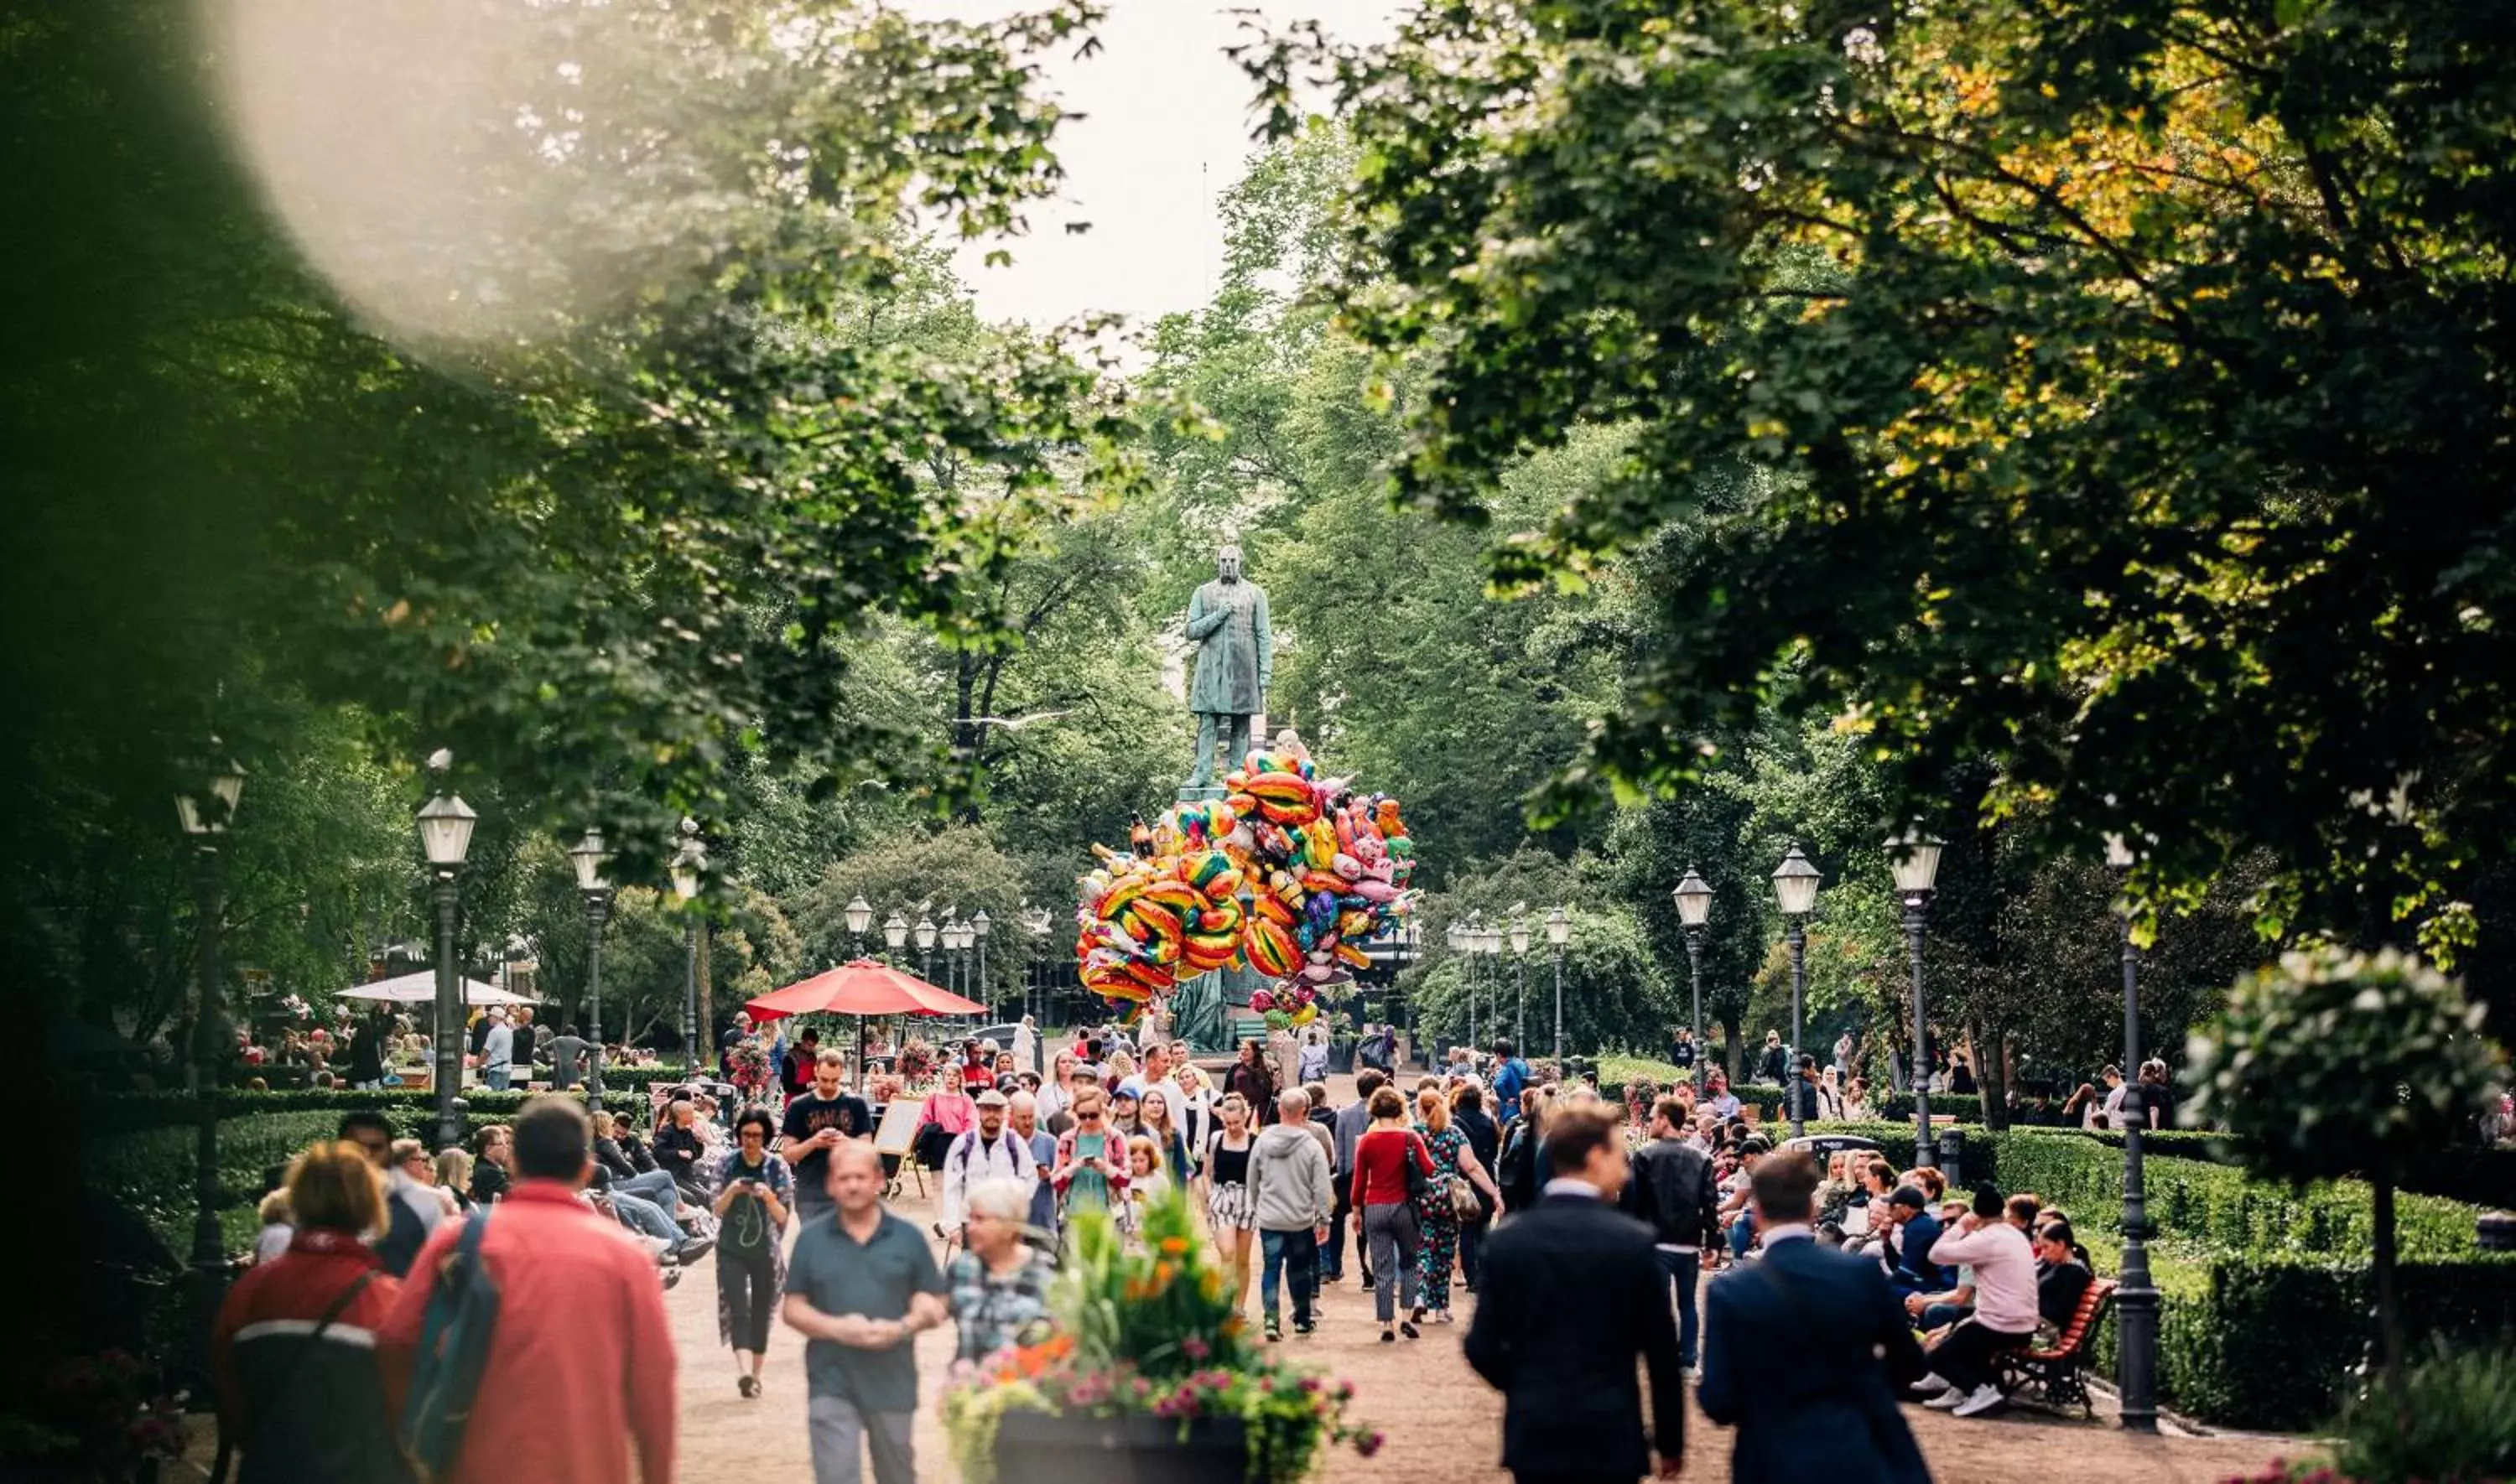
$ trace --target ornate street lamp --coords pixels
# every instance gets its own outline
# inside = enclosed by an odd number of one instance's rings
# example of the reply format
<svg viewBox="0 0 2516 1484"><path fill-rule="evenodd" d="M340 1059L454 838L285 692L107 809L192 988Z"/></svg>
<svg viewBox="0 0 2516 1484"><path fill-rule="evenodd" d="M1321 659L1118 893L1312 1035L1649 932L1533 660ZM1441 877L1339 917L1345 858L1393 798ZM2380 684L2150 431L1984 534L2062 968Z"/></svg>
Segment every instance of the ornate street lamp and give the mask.
<svg viewBox="0 0 2516 1484"><path fill-rule="evenodd" d="M2116 1301L2120 1315L2118 1379L2122 1425L2126 1430L2155 1433L2157 1426L2155 1376L2160 1296L2154 1283L2146 1249L2149 1228L2146 1215L2143 1147L2148 1117L2138 1071L2141 1061L2137 976L2138 951L2132 935L2132 906L2126 892L2118 896L2117 913L2120 928L2124 1039L2124 1146L2120 1278ZM2122 835L2106 836L2106 861L2121 886L2137 857Z"/></svg>
<svg viewBox="0 0 2516 1484"><path fill-rule="evenodd" d="M202 777L200 793L179 793L175 800L180 826L191 844L198 925L196 944L196 997L189 1059L194 1096L195 1149L195 1212L191 1263L206 1301L204 1313L216 1314L228 1267L219 1219L218 1090L225 1048L221 1045L223 892L218 845L238 804L245 774L225 754L223 743L213 736L208 742L213 761Z"/></svg>
<svg viewBox="0 0 2516 1484"><path fill-rule="evenodd" d="M983 907L973 915L969 926L976 942L976 971L975 986L980 992L973 998L987 1006L990 1019L993 1013L993 997L988 988L985 966L986 943L991 923L987 914Z"/></svg>
<svg viewBox="0 0 2516 1484"><path fill-rule="evenodd" d="M1806 984L1806 919L1813 910L1821 884L1821 875L1795 844L1772 877L1778 903L1785 919L1792 972L1791 1057L1787 1064L1785 1093L1792 1138L1805 1135L1804 1101L1810 1094L1798 1077L1798 1056L1804 1051L1804 1007Z"/></svg>
<svg viewBox="0 0 2516 1484"><path fill-rule="evenodd" d="M1695 1044L1692 1073L1698 1099L1703 1092L1705 1078L1702 1015L1700 993L1700 951L1714 893L1692 863L1672 895L1685 937L1690 969L1693 1034Z"/></svg>
<svg viewBox="0 0 2516 1484"><path fill-rule="evenodd" d="M673 888L685 907L686 930L686 989L683 1023L686 1079L694 1076L697 1068L697 978L699 915L693 906L703 887L707 854L695 821L687 817L681 821L682 844L670 866Z"/></svg>
<svg viewBox="0 0 2516 1484"><path fill-rule="evenodd" d="M587 1089L588 1111L600 1111L604 1093L603 1071L607 1056L601 1022L601 948L612 888L605 874L609 857L599 828L591 829L568 853L585 905L589 931L587 954L588 995L588 1038L591 1044L591 1061Z"/></svg>
<svg viewBox="0 0 2516 1484"><path fill-rule="evenodd" d="M456 945L456 927L459 902L458 880L479 816L447 786L452 757L442 749L431 757L429 767L438 774L437 792L418 812L417 824L424 855L431 869L437 934L435 954L434 1105L438 1148L462 1143L466 1105L460 1096L463 1065L464 1003Z"/></svg>
<svg viewBox="0 0 2516 1484"><path fill-rule="evenodd" d="M1563 1056L1563 1010L1566 949L1571 936L1572 925L1568 910L1561 904L1550 910L1546 923L1547 939L1554 950L1555 973L1553 1054L1559 1080L1564 1079Z"/></svg>
<svg viewBox="0 0 2516 1484"><path fill-rule="evenodd" d="M1944 843L1922 832L1917 824L1886 843L1895 886L1903 904L1902 920L1908 949L1914 1015L1913 1088L1916 1134L1916 1167L1937 1166L1928 1111L1929 1051L1923 978L1924 930Z"/></svg>
<svg viewBox="0 0 2516 1484"><path fill-rule="evenodd" d="M932 952L938 936L938 929L930 917L921 912L921 917L913 930L914 939L921 955L921 978L932 981Z"/></svg>
<svg viewBox="0 0 2516 1484"><path fill-rule="evenodd" d="M863 939L872 922L873 909L860 892L848 904L844 910L845 923L854 942L854 957L863 957Z"/></svg>
<svg viewBox="0 0 2516 1484"><path fill-rule="evenodd" d="M895 911L884 923L882 932L892 967L899 968L898 960L905 944L910 930L908 925L899 912Z"/></svg>

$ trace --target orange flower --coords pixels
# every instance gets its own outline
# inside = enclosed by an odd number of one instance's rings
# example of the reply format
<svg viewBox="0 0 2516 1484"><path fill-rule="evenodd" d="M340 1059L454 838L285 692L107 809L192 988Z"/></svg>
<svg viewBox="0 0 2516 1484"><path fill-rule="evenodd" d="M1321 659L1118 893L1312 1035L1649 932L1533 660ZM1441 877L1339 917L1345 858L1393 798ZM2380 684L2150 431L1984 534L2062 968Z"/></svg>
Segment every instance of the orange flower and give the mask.
<svg viewBox="0 0 2516 1484"><path fill-rule="evenodd" d="M1189 1249L1189 1244L1184 1238L1170 1237L1162 1240L1159 1245L1159 1249L1164 1255L1176 1257L1185 1255Z"/></svg>

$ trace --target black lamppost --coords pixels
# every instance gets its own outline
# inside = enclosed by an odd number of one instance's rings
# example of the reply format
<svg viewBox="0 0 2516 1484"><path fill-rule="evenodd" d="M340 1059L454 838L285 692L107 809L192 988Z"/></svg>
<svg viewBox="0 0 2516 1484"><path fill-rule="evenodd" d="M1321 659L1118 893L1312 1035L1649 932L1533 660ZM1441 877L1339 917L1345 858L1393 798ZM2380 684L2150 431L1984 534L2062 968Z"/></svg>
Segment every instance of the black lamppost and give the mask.
<svg viewBox="0 0 2516 1484"><path fill-rule="evenodd" d="M463 1139L466 1105L461 1096L464 1054L464 1000L456 943L458 880L479 816L449 788L450 755L441 749L430 759L430 768L439 775L437 792L418 812L417 823L424 854L431 868L436 924L433 1101L438 1148L459 1145Z"/></svg>
<svg viewBox="0 0 2516 1484"><path fill-rule="evenodd" d="M1692 1073L1698 1099L1703 1092L1705 1078L1700 991L1700 951L1714 893L1692 863L1672 895L1685 938L1690 969L1693 1032L1695 1051Z"/></svg>
<svg viewBox="0 0 2516 1484"><path fill-rule="evenodd" d="M882 930L887 950L887 961L896 969L909 933L909 927L899 912L895 911L884 923Z"/></svg>
<svg viewBox="0 0 2516 1484"><path fill-rule="evenodd" d="M938 934L938 929L930 917L923 913L913 931L916 943L921 955L921 978L932 982L932 953Z"/></svg>
<svg viewBox="0 0 2516 1484"><path fill-rule="evenodd" d="M872 922L873 910L860 892L851 900L844 910L844 919L853 941L854 957L863 957L865 935Z"/></svg>
<svg viewBox="0 0 2516 1484"><path fill-rule="evenodd" d="M2128 1075L2121 1106L2125 1129L2122 1206L2122 1249L2117 1303L2121 1315L2118 1380L2122 1426L2129 1431L2155 1432L2158 1426L2155 1388L2157 1341L2160 1297L2155 1286L2146 1250L2149 1228L2146 1216L2143 1145L2148 1117L2138 1071L2141 1061L2137 976L2138 951L2132 935L2132 907L2127 893L2118 898L2117 913L2120 929L2124 1037L2123 1067ZM2134 852L2120 835L2106 837L2106 859L2120 885L2135 862Z"/></svg>
<svg viewBox="0 0 2516 1484"><path fill-rule="evenodd" d="M1804 1049L1803 1021L1806 979L1806 918L1813 910L1821 882L1821 875L1794 844L1772 877L1778 903L1785 919L1792 972L1791 1056L1785 1068L1785 1087L1791 1137L1805 1135L1804 1100L1809 1094L1798 1075L1798 1059Z"/></svg>
<svg viewBox="0 0 2516 1484"><path fill-rule="evenodd" d="M1487 1022L1487 1044L1498 1038L1500 974L1500 958L1503 946L1503 929L1497 926L1488 925L1477 929L1476 950L1487 962L1485 980L1489 1011Z"/></svg>
<svg viewBox="0 0 2516 1484"><path fill-rule="evenodd" d="M1043 978L1048 940L1055 915L1046 907L1027 908L1022 913L1023 925L1030 939L1028 971L1027 977L1025 1013L1045 1016L1045 987ZM1039 1044L1044 1047L1045 1035L1039 1038Z"/></svg>
<svg viewBox="0 0 2516 1484"><path fill-rule="evenodd" d="M981 907L970 921L969 928L976 944L976 975L974 983L979 993L971 997L986 1006L990 1019L993 1014L993 997L987 983L985 962L986 944L991 923L985 909Z"/></svg>
<svg viewBox="0 0 2516 1484"><path fill-rule="evenodd" d="M697 997L696 992L699 917L694 905L703 886L707 855L695 821L685 817L680 826L684 841L671 864L671 877L676 894L684 904L686 923L686 988L682 1034L685 1045L685 1079L694 1077L697 1064Z"/></svg>
<svg viewBox="0 0 2516 1484"><path fill-rule="evenodd" d="M1916 1167L1934 1167L1937 1163L1930 1128L1928 1096L1930 1062L1923 978L1924 929L1944 843L1921 832L1917 825L1886 843L1895 886L1903 904L1902 919L1908 948L1914 1015L1913 1089L1916 1135Z"/></svg>
<svg viewBox="0 0 2516 1484"><path fill-rule="evenodd" d="M967 954L972 935L967 924L949 916L942 928L942 941L945 956L946 989L966 999L968 959Z"/></svg>
<svg viewBox="0 0 2516 1484"><path fill-rule="evenodd" d="M1555 984L1554 1008L1553 1054L1559 1080L1565 1079L1563 1059L1563 1010L1566 949L1570 939L1572 927L1569 911L1559 904L1550 910L1546 923L1547 937L1554 950Z"/></svg>
<svg viewBox="0 0 2516 1484"><path fill-rule="evenodd" d="M1526 1054L1526 959L1531 943L1531 934L1525 918L1516 912L1511 921L1509 931L1509 945L1514 958L1516 992L1517 999L1513 1041L1515 1052Z"/></svg>
<svg viewBox="0 0 2516 1484"><path fill-rule="evenodd" d="M199 793L179 793L175 800L180 825L191 844L197 925L196 953L197 991L189 1059L195 1102L195 1215L191 1259L207 1314L217 1313L228 1265L219 1221L218 1092L223 1058L221 944L224 907L218 845L235 811L244 779L241 769L225 758L222 743L210 738L212 760Z"/></svg>
<svg viewBox="0 0 2516 1484"><path fill-rule="evenodd" d="M588 997L588 1034L592 1056L587 1087L588 1111L600 1111L604 1093L603 1071L607 1056L600 1016L602 939L608 913L611 887L605 875L608 857L600 829L591 829L569 852L577 882L585 902L589 933L587 952Z"/></svg>

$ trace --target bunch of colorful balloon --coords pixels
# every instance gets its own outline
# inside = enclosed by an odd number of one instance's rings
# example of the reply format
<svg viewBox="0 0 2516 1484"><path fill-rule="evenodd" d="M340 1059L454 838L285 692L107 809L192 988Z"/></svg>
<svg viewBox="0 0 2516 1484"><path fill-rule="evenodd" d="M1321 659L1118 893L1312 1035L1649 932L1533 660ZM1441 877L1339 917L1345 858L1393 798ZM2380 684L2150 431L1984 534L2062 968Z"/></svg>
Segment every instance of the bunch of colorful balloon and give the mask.
<svg viewBox="0 0 2516 1484"><path fill-rule="evenodd" d="M1407 911L1413 849L1395 799L1355 794L1344 779L1321 778L1309 759L1293 752L1251 752L1242 768L1230 774L1222 802L1179 804L1164 814L1132 855L1095 846L1103 866L1079 880L1077 957L1082 984L1111 1000L1140 1003L1167 996L1181 979L1241 963L1279 982L1252 995L1252 1009L1281 1010L1297 1025L1319 1014L1319 990L1343 976L1339 966L1367 966L1361 944L1398 926Z"/></svg>

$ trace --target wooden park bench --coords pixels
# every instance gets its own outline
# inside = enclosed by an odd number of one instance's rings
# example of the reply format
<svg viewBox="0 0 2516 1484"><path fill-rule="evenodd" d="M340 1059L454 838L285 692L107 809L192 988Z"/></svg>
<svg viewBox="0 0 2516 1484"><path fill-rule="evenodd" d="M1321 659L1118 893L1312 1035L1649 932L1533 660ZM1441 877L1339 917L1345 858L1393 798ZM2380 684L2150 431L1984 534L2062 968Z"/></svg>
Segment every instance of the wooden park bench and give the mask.
<svg viewBox="0 0 2516 1484"><path fill-rule="evenodd" d="M2096 1334L2111 1306L2118 1286L2116 1280L2094 1279L2084 1292L2071 1321L2050 1348L2032 1347L2004 1352L1996 1357L1997 1384L2015 1402L2030 1386L2042 1404L2057 1411L2076 1403L2086 1417L2093 1411L2085 1378Z"/></svg>

